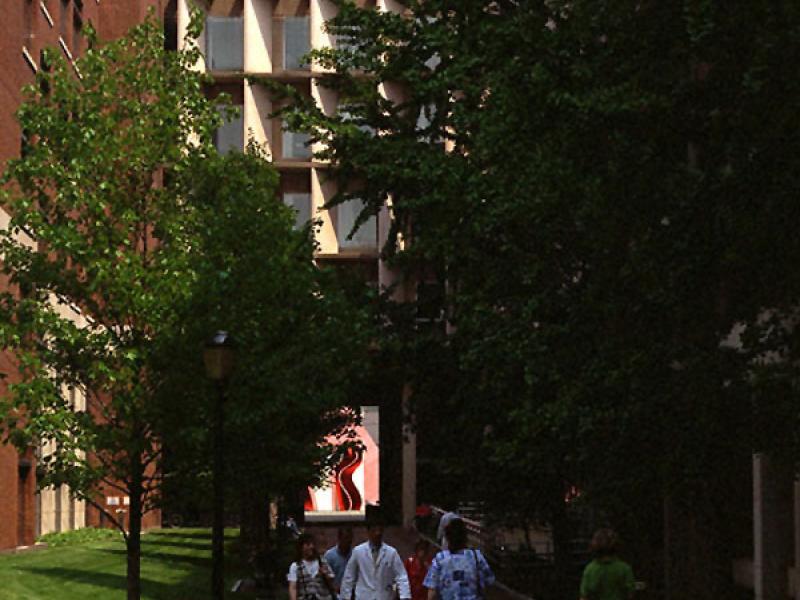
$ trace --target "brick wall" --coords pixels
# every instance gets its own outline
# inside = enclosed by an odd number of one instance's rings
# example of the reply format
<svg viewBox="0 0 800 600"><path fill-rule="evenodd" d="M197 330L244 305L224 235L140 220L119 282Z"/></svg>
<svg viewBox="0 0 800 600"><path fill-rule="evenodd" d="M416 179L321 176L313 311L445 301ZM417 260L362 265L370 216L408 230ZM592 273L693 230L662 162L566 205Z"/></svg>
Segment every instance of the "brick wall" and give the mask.
<svg viewBox="0 0 800 600"><path fill-rule="evenodd" d="M126 503L127 498L121 494L118 490L110 490L107 496L102 497L104 508L108 511L113 513L122 514L127 528L128 520L127 512L129 507ZM86 525L91 527L108 528L114 528L115 526L107 516L94 506L87 505L86 512ZM143 515L142 522L142 529L144 530L161 527L161 511L157 509L148 512Z"/></svg>
<svg viewBox="0 0 800 600"><path fill-rule="evenodd" d="M99 5L100 11L99 31L104 39L113 39L124 35L131 24L142 21L147 15L149 10L155 11L162 19L167 0L104 0Z"/></svg>

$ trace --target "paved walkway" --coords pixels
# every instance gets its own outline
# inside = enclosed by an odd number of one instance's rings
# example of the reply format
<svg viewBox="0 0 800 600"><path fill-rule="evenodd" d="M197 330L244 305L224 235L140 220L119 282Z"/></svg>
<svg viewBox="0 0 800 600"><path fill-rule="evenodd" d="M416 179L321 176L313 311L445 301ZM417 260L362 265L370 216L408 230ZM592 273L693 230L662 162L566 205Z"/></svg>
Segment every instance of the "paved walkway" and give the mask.
<svg viewBox="0 0 800 600"><path fill-rule="evenodd" d="M403 559L412 554L416 543L420 536L416 530L410 530L400 527L387 527L384 536L384 541L397 549ZM324 552L336 543L338 524L326 525L316 523L314 524L307 524L304 530L314 534L319 552ZM486 594L487 600L522 600L528 598L510 590L501 584L488 589ZM353 527L355 546L367 540L365 525L357 525Z"/></svg>

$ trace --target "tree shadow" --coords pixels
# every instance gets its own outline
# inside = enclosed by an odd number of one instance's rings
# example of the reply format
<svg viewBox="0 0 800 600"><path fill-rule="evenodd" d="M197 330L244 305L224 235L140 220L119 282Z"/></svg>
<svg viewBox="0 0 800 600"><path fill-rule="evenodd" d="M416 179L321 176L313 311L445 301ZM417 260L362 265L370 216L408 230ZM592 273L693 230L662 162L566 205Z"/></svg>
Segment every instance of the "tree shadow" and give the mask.
<svg viewBox="0 0 800 600"><path fill-rule="evenodd" d="M211 530L186 530L178 528L166 528L148 532L145 537L173 537L180 538L203 539L211 540ZM226 528L225 535L225 539L231 539L237 537L237 533Z"/></svg>
<svg viewBox="0 0 800 600"><path fill-rule="evenodd" d="M204 557L195 555L165 552L159 551L151 551L144 549L142 555L142 564L145 565L149 561L160 561L164 563L171 564L182 563L196 569L210 569L211 565L211 556ZM126 557L128 553L123 549L105 549L103 552L120 556L122 558ZM226 556L225 563L227 564L232 561Z"/></svg>
<svg viewBox="0 0 800 600"><path fill-rule="evenodd" d="M148 532L147 537L176 537L183 538L206 539L211 540L211 531L189 531L178 528L168 528L156 531ZM226 533L226 538L233 534Z"/></svg>
<svg viewBox="0 0 800 600"><path fill-rule="evenodd" d="M180 536L173 533L167 535L154 533L142 538L142 597L157 600L204 600L209 597L209 584L212 564L210 536L196 535ZM124 572L127 553L123 543L112 544L84 548L84 552L90 553L85 563L75 566L20 565L17 569L22 577L40 578L50 580L67 589L73 594L78 593L81 598L123 598L128 585ZM225 552L226 588L230 587L235 579L246 574L247 569L240 564L235 552ZM108 565L110 558L100 559L102 555L113 558L109 568L112 572L97 570L97 565ZM166 573L171 573L168 577L175 580L171 581L158 580ZM235 535L226 535L226 542L236 539ZM200 541L204 537L208 539L207 544ZM92 554L97 560L91 559Z"/></svg>
<svg viewBox="0 0 800 600"><path fill-rule="evenodd" d="M144 553L147 553L147 548L154 547L170 547L181 548L211 552L211 546L210 539L208 543L188 541L182 541L170 539L149 539L147 540L143 540L142 544Z"/></svg>
<svg viewBox="0 0 800 600"><path fill-rule="evenodd" d="M179 531L169 530L169 532L165 531L154 532L142 537L142 542L143 552L147 553L147 548L160 546L182 548L193 550L206 551L211 552L211 546L212 542L210 533L208 534L191 532L184 534ZM234 533L225 533L224 540L226 546L238 539L238 535Z"/></svg>
<svg viewBox="0 0 800 600"><path fill-rule="evenodd" d="M18 567L19 571L42 577L59 579L67 583L75 583L90 587L101 588L108 590L118 590L124 592L127 588L126 576L122 575L94 571L60 567L41 567ZM185 588L181 585L173 585L151 580L143 577L141 581L143 596L165 600L182 600L189 597ZM102 596L89 595L85 597L110 597L105 591ZM197 600L196 594L191 595Z"/></svg>

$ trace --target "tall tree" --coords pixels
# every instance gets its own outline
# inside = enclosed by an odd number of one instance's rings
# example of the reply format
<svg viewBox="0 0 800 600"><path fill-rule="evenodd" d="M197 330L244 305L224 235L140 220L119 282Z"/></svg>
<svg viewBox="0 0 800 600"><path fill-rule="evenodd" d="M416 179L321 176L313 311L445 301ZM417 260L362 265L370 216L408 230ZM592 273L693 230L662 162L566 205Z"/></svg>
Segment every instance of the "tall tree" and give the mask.
<svg viewBox="0 0 800 600"><path fill-rule="evenodd" d="M438 280L451 335L435 329L428 337L411 327L406 338L419 360L410 370L420 422L449 423L434 438L445 468L466 484L463 492L484 497L497 512L561 522L565 492L574 484L627 530L652 540L659 502L666 497L677 503L687 525L679 556L685 568L673 579L675 595L702 598L728 594L732 539L726 532L732 514L738 470L753 448L769 448L791 459L796 455L798 409L792 391L796 377L794 316L800 285L792 265L800 250L793 226L797 219L798 82L785 68L798 49L800 11L790 3L754 3L723 10L708 2L407 1L405 15L363 10L344 0L329 27L346 43L312 57L335 72L327 81L347 109L332 117L301 101L283 112L291 123L321 140L343 183L364 182L353 194L368 201L365 214L377 212L390 196L395 230L410 243L386 245L385 252L410 280ZM400 90L391 102L381 89ZM746 332L730 344L732 330ZM692 557L704 570L689 570Z"/></svg>
<svg viewBox="0 0 800 600"><path fill-rule="evenodd" d="M357 284L347 289L336 273L314 263L313 223L295 229L295 213L276 198L277 175L252 144L245 153L232 153L223 159L207 160L195 178L190 198L197 211L191 229L196 245L190 261L196 277L189 302L184 307L182 334L164 353L164 401L178 427L167 427L168 448L175 454L169 472L178 486L190 485L208 470L211 441L208 432L215 393L205 381L200 351L203 343L217 328L229 331L236 343L236 366L226 387L226 480L232 507L242 515L242 536L249 552L264 549L269 501L284 498L294 503L305 487L321 482L344 448L328 442L331 435L354 443L351 426L358 420L359 384L369 364L368 348L374 334L367 286ZM185 501L185 491L175 490L180 501ZM187 401L170 402L171 397Z"/></svg>
<svg viewBox="0 0 800 600"><path fill-rule="evenodd" d="M252 499L261 524L266 523L267 500L321 480L341 450L328 443L329 434L350 438L359 399L356 386L367 363L372 327L366 286L345 287L335 273L314 265L313 224L294 230L294 214L276 198L277 174L256 145L222 158L213 147L212 134L223 118L204 92L209 78L193 68L199 57L194 42L203 25L195 12L183 51L164 51L160 24L152 17L121 40L99 47L89 31L91 49L74 66L54 56L52 71L40 73L17 116L29 142L22 157L10 162L3 177L2 203L11 213L9 226L0 233L1 269L13 287L0 296L2 344L16 357L17 372L0 407L5 436L20 448L46 443L51 450L39 464L39 486L67 484L72 493L102 511L126 537L128 560L128 598L140 598L140 537L143 513L159 505L163 476L181 474L202 481L209 471L207 431L214 394L202 372L201 345L215 329L229 329L238 342L238 367L229 385L226 482L237 496ZM109 509L103 501L107 491L129 497L127 517ZM74 410L66 389L79 387L87 398L87 410Z"/></svg>
<svg viewBox="0 0 800 600"><path fill-rule="evenodd" d="M158 484L162 448L157 424L159 379L150 370L162 344L176 333L182 306L192 292L191 249L186 233L190 172L215 152L210 134L221 122L219 113L203 94L204 75L192 69L198 58L196 49L165 53L160 25L152 16L122 39L100 46L90 31L90 49L72 65L53 52L49 56L51 71L40 71L17 115L28 142L21 158L10 161L3 176L2 204L10 213L10 223L0 234L3 261L0 269L13 287L0 297L3 347L14 354L17 373L0 405L6 436L20 448L47 443L51 450L38 462L39 486L68 484L71 493L99 509L123 534L127 543L128 599L140 598L140 536L143 514L152 508ZM129 497L127 515L110 511L103 500L105 494ZM65 391L77 387L86 395L86 410L74 410ZM202 24L195 15L189 36L198 36Z"/></svg>

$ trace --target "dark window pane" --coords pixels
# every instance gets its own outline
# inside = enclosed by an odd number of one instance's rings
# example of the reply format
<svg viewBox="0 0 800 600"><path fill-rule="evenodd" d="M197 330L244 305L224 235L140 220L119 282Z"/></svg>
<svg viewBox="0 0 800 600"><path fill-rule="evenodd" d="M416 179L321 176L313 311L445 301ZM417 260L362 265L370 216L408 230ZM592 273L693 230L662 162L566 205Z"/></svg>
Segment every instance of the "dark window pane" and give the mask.
<svg viewBox="0 0 800 600"><path fill-rule="evenodd" d="M301 66L302 61L302 57L310 51L310 38L309 17L287 17L284 21L284 69L295 69L308 68L308 66Z"/></svg>
<svg viewBox="0 0 800 600"><path fill-rule="evenodd" d="M243 70L243 19L239 18L215 17L208 17L206 23L206 56L210 70Z"/></svg>
<svg viewBox="0 0 800 600"><path fill-rule="evenodd" d="M30 47L30 41L33 36L33 29L34 9L33 0L24 0L23 13L23 45Z"/></svg>
<svg viewBox="0 0 800 600"><path fill-rule="evenodd" d="M224 155L232 151L243 152L244 144L244 130L242 114L242 107L239 105L239 116L230 122L226 122L215 132L214 143L219 153Z"/></svg>
<svg viewBox="0 0 800 600"><path fill-rule="evenodd" d="M337 206L337 238L340 249L377 249L377 218L373 215L359 225L358 229L352 234L352 238L348 239L364 206L362 201L354 199L345 202Z"/></svg>
<svg viewBox="0 0 800 600"><path fill-rule="evenodd" d="M283 202L295 211L296 218L295 223L296 228L301 228L311 219L311 195L308 193L285 193L283 196Z"/></svg>
<svg viewBox="0 0 800 600"><path fill-rule="evenodd" d="M309 142L310 139L308 134L284 130L282 140L282 153L284 158L301 159L309 159L312 155L312 151Z"/></svg>

